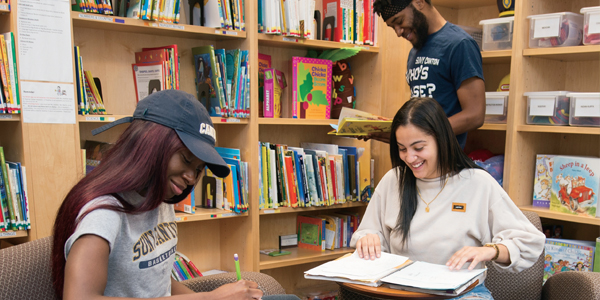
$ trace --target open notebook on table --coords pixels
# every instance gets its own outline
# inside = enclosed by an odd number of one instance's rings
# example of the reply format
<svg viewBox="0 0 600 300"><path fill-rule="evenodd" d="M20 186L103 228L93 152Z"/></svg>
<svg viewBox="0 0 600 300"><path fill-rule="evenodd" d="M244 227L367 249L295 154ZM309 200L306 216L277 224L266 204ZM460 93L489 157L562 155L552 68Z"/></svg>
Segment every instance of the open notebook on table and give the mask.
<svg viewBox="0 0 600 300"><path fill-rule="evenodd" d="M385 283L390 287L400 289L431 294L446 295L459 295L475 282L483 282L486 273L484 269L477 269L470 271L466 269L450 271L447 266L422 262L414 262L403 256L381 252L381 258L373 260L360 259L356 251L336 260L328 262L305 272L305 278L310 279L325 280L351 283L377 287Z"/></svg>

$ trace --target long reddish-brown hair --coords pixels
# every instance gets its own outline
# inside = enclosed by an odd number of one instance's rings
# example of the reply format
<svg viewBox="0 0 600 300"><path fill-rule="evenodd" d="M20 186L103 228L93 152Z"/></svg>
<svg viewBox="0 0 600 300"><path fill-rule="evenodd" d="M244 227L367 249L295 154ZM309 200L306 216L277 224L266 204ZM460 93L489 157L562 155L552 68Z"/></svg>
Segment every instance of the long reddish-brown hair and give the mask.
<svg viewBox="0 0 600 300"><path fill-rule="evenodd" d="M153 210L163 202L172 203L184 199L190 192L193 186L188 186L181 195L165 200L165 196L167 192L167 177L166 172L170 158L185 147L173 129L149 121L139 120L134 120L119 138L115 144L109 149L99 165L76 184L66 196L58 212L55 222L53 232L54 238L52 252L52 271L54 288L59 298L62 298L63 292L65 265L65 242L74 232L79 221L87 214L95 209L108 209L125 213L132 214ZM103 195L112 195L120 202L121 206L107 204L94 207L78 216L83 207L92 200ZM145 200L139 207L134 207L117 194L128 191L146 191Z"/></svg>

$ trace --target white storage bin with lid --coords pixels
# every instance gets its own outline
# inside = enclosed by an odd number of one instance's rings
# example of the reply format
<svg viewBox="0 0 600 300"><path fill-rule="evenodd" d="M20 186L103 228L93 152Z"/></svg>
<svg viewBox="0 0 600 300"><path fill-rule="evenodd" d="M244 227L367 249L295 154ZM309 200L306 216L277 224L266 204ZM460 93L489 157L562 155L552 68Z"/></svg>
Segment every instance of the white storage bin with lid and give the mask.
<svg viewBox="0 0 600 300"><path fill-rule="evenodd" d="M467 33L475 40L481 50L482 48L482 29L468 26L460 25L456 25L465 31Z"/></svg>
<svg viewBox="0 0 600 300"><path fill-rule="evenodd" d="M493 123L506 124L507 118L507 111L509 92L486 92L486 102L485 123Z"/></svg>
<svg viewBox="0 0 600 300"><path fill-rule="evenodd" d="M583 31L583 16L572 12L562 12L558 13L537 15L532 15L527 17L530 21L529 47L532 48L559 47L580 45L582 41Z"/></svg>
<svg viewBox="0 0 600 300"><path fill-rule="evenodd" d="M492 19L481 20L479 24L483 26L482 51L503 50L507 50L512 49L513 32L514 16L509 17L499 18Z"/></svg>
<svg viewBox="0 0 600 300"><path fill-rule="evenodd" d="M528 109L527 110L527 114L526 123L534 125L569 125L570 98L567 97L568 91L551 91L547 92L527 92L523 95L528 97L527 102Z"/></svg>
<svg viewBox="0 0 600 300"><path fill-rule="evenodd" d="M600 93L568 93L567 95L571 100L571 105L569 119L569 124L573 126L600 126Z"/></svg>
<svg viewBox="0 0 600 300"><path fill-rule="evenodd" d="M581 9L580 12L584 15L583 38L583 44L588 45L600 44L600 5L595 7L586 7Z"/></svg>

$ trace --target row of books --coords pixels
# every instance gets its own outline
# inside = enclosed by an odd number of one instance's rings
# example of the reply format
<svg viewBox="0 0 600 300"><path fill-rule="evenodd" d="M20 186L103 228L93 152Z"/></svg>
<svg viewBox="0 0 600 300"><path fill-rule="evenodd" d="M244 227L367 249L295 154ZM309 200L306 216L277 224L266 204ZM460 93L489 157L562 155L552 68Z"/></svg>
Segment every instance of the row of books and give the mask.
<svg viewBox="0 0 600 300"><path fill-rule="evenodd" d="M360 221L360 217L358 213L338 213L312 216L297 216L297 226L296 230L298 237L298 247L308 249L320 251L331 250L347 247L349 247L352 235L358 228Z"/></svg>
<svg viewBox="0 0 600 300"><path fill-rule="evenodd" d="M93 77L91 71L83 69L83 59L80 53L80 48L76 45L74 48L75 57L74 55L76 74L77 97L78 103L78 115L101 114L107 114L102 98L99 79ZM59 89L58 94L63 92Z"/></svg>
<svg viewBox="0 0 600 300"><path fill-rule="evenodd" d="M370 171L371 166L360 166L359 153L363 149L327 144L301 143L301 147L290 147L286 145L259 142L259 209L264 209L284 207L298 207L327 206L345 203L349 201L369 201L372 193L369 177L373 175ZM364 173L360 172L363 167Z"/></svg>
<svg viewBox="0 0 600 300"><path fill-rule="evenodd" d="M175 252L175 259L171 273L172 278L179 282L194 278L203 276L201 272L197 269L193 262L180 252Z"/></svg>
<svg viewBox="0 0 600 300"><path fill-rule="evenodd" d="M136 91L136 98L137 102L155 92L167 89L179 89L179 58L177 44L159 47L147 48L142 48L142 51L135 53L135 62L132 66L134 83Z"/></svg>
<svg viewBox="0 0 600 300"><path fill-rule="evenodd" d="M0 147L0 200L0 208L2 213L0 215L0 231L13 230L23 230L30 229L29 203L27 193L27 184L25 167L18 162L10 162L5 160L4 151L3 147Z"/></svg>
<svg viewBox="0 0 600 300"><path fill-rule="evenodd" d="M206 46L192 48L193 61L195 68L197 97L206 108L211 116L220 117L225 117L248 118L250 114L250 69L249 54L247 50L235 49L228 50L222 49L216 49L211 45Z"/></svg>
<svg viewBox="0 0 600 300"><path fill-rule="evenodd" d="M72 0L72 10L88 13L93 13L168 23L178 23L219 28L224 28L230 30L245 30L245 14L244 12L245 0L206 0L202 1L198 0L140 0Z"/></svg>
<svg viewBox="0 0 600 300"><path fill-rule="evenodd" d="M377 37L377 16L373 11L373 4L375 0L323 0L319 11L315 11L315 0L259 0L258 7L258 14L259 32L269 34L275 34L308 39L315 39L315 37L322 36L324 40L363 45L375 45Z"/></svg>
<svg viewBox="0 0 600 300"><path fill-rule="evenodd" d="M15 42L14 36L12 32L9 32L0 34L0 75L1 79L0 90L0 113L7 113L16 114L21 112L18 76L17 70Z"/></svg>
<svg viewBox="0 0 600 300"><path fill-rule="evenodd" d="M194 191L184 200L174 205L174 210L187 213L195 214L196 207L209 208L217 208L232 211L236 213L242 213L247 211L249 207L249 176L248 163L241 161L241 153L239 149L216 147L215 148L231 169L231 174L224 178L216 177L207 167L200 183L201 193L201 200L197 203Z"/></svg>
<svg viewBox="0 0 600 300"><path fill-rule="evenodd" d="M537 154L536 159L534 178L533 206L549 208L550 210L570 214L592 217L600 217L600 212L597 208L598 202L598 193L600 189L600 158L594 157L565 156L560 155Z"/></svg>
<svg viewBox="0 0 600 300"><path fill-rule="evenodd" d="M194 0L190 1L184 1L183 3L185 11L190 11L190 5L192 5L188 24L195 25L233 30L245 31L245 9L244 9L246 0Z"/></svg>

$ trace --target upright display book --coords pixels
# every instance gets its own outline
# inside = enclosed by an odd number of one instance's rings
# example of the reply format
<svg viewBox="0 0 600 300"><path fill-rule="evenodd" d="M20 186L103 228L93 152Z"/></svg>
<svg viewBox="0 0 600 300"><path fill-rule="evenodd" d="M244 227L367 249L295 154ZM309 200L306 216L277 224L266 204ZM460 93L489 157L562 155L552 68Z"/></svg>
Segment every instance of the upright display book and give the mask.
<svg viewBox="0 0 600 300"><path fill-rule="evenodd" d="M392 119L375 115L370 113L354 109L343 107L340 113L339 120L337 125L330 125L335 129L328 134L346 136L356 136L367 135L371 133L380 133L391 132Z"/></svg>
<svg viewBox="0 0 600 300"><path fill-rule="evenodd" d="M591 157L559 156L555 156L553 164L551 199L550 204L550 210L555 211L583 216L596 217L597 196L599 185L600 159Z"/></svg>
<svg viewBox="0 0 600 300"><path fill-rule="evenodd" d="M287 85L286 81L285 76L281 71L274 69L269 68L264 70L264 84L263 91L264 95L263 108L263 116L266 118L281 118L281 99L283 90Z"/></svg>
<svg viewBox="0 0 600 300"><path fill-rule="evenodd" d="M271 69L271 56L266 54L258 53L258 89L259 97L259 117L264 117L263 110L264 90L263 92L264 86L264 69Z"/></svg>
<svg viewBox="0 0 600 300"><path fill-rule="evenodd" d="M160 91L165 89L165 67L164 62L159 62L155 63L148 63L132 64L133 75L136 92L136 101L138 102L154 92Z"/></svg>
<svg viewBox="0 0 600 300"><path fill-rule="evenodd" d="M550 155L538 154L536 157L534 181L533 206L540 207L549 208L550 204L550 199L552 184L552 177L554 165L553 160L554 155Z"/></svg>
<svg viewBox="0 0 600 300"><path fill-rule="evenodd" d="M592 271L594 267L594 258L596 242L573 240L547 238L545 245L545 252L544 273L543 278L544 282L551 276L560 272L573 271Z"/></svg>
<svg viewBox="0 0 600 300"><path fill-rule="evenodd" d="M311 119L329 119L331 111L332 73L332 62L329 60L301 57L292 57L292 114L293 118Z"/></svg>

